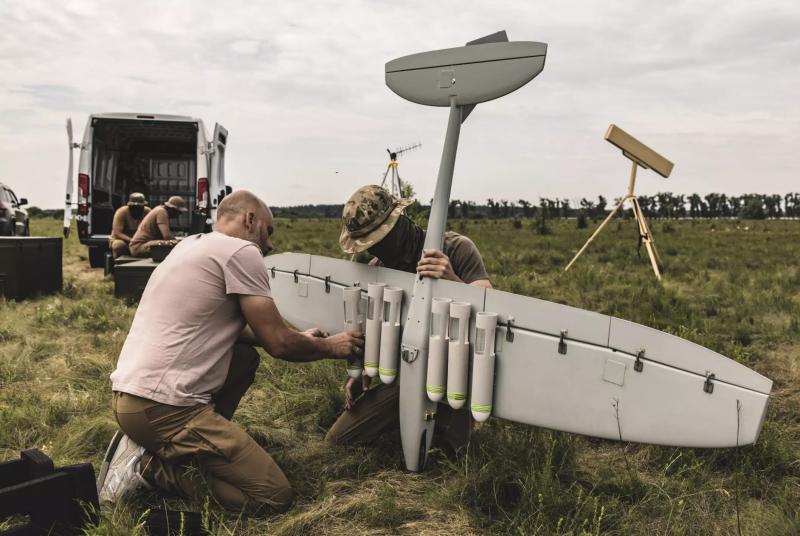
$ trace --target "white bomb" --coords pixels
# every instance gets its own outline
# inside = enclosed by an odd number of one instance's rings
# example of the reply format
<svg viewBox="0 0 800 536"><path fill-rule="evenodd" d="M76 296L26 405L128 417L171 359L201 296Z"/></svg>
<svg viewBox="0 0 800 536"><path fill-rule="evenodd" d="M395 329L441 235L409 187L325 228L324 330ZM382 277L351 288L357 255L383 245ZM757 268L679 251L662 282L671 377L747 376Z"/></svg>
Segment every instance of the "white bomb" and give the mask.
<svg viewBox="0 0 800 536"><path fill-rule="evenodd" d="M361 288L358 287L343 288L344 318L344 331L350 331L363 332L364 328L364 309ZM363 366L363 360L357 359L358 360L348 361L347 366L348 375L352 378L360 378Z"/></svg>
<svg viewBox="0 0 800 536"><path fill-rule="evenodd" d="M471 411L475 420L481 422L486 420L490 416L492 407L495 361L495 336L497 321L497 313L487 312L478 312L475 319L476 327L474 345L471 396Z"/></svg>
<svg viewBox="0 0 800 536"><path fill-rule="evenodd" d="M431 318L428 355L426 390L430 400L435 402L442 401L445 390L447 364L447 332L451 299L447 298L433 298L431 310Z"/></svg>
<svg viewBox="0 0 800 536"><path fill-rule="evenodd" d="M447 397L449 405L456 410L464 406L466 400L469 362L469 341L468 337L471 305L465 302L452 302L450 308L448 334L449 338L448 351L447 382Z"/></svg>
<svg viewBox="0 0 800 536"><path fill-rule="evenodd" d="M391 384L396 379L399 354L400 336L401 325L400 320L403 292L402 288L388 286L384 288L379 361L379 373L381 381L385 384Z"/></svg>
<svg viewBox="0 0 800 536"><path fill-rule="evenodd" d="M383 294L386 283L368 283L366 319L365 345L364 360L364 371L369 377L374 377L378 374L381 334L381 327L383 307Z"/></svg>

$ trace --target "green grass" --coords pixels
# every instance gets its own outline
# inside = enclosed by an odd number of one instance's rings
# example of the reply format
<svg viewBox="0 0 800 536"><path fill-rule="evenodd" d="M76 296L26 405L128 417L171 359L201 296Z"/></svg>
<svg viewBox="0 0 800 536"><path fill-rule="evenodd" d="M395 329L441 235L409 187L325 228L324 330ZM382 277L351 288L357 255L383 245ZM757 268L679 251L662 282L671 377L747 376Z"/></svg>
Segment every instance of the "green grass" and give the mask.
<svg viewBox="0 0 800 536"><path fill-rule="evenodd" d="M140 520L146 508L165 504L203 512L212 534L560 534L564 535L691 534L736 534L736 494L744 534L789 535L800 532L800 221L653 221L652 229L667 270L663 284L656 283L646 257L636 256L636 228L631 221L612 222L569 273L562 270L593 229L577 229L574 221L549 223L552 234L538 235L533 222L455 220L451 228L469 236L479 245L496 288L606 313L671 332L729 356L775 380L773 395L758 444L738 449L679 449L603 441L491 419L477 429L469 448L453 461L436 452L430 467L423 475L404 472L398 434L389 434L374 445L352 449L328 446L322 439L342 403L343 369L332 362L297 366L266 357L235 418L278 460L298 493L297 504L287 514L251 519L223 512L212 503L187 504L148 493L103 514L101 524L88 534L144 534ZM86 252L73 236L64 245L64 293L24 302L0 302L0 460L15 459L22 448L39 447L61 464L90 461L97 466L116 425L110 411L110 375L135 309L112 297L112 283L87 265ZM337 220L277 220L275 240L276 248L339 256ZM35 220L33 234L58 235L59 221Z"/></svg>

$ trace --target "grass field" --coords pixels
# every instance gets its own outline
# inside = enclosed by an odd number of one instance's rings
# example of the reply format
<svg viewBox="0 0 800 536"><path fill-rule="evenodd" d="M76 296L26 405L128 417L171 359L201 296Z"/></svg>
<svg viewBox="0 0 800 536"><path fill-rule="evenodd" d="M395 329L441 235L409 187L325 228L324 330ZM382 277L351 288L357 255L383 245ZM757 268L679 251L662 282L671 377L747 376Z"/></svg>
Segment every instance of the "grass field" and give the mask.
<svg viewBox="0 0 800 536"><path fill-rule="evenodd" d="M531 221L455 221L452 228L469 236L478 244L497 288L617 316L673 333L725 354L774 380L773 396L758 444L737 449L712 450L667 448L598 440L491 419L477 430L467 451L452 460L437 453L425 474L404 472L398 433L364 448L333 448L322 437L342 404L343 368L340 363L289 364L266 357L235 418L278 460L298 494L296 505L287 514L263 518L246 518L224 513L212 503L187 505L170 498L167 504L202 511L213 534L593 534L737 534L737 502L742 534L800 535L800 221L653 221L653 232L668 272L662 285L656 283L645 257L636 256L636 230L633 221L614 221L568 274L561 271L592 229L576 229L575 221L551 223L552 234L537 235ZM61 464L91 461L96 467L116 426L110 411L110 375L136 308L112 297L112 282L87 266L86 251L73 236L64 244L64 293L19 303L0 301L0 460L15 459L22 448L39 447ZM337 220L277 220L275 241L278 251L296 250L339 257ZM147 507L164 503L156 494L143 494L110 512L88 534L144 534L138 520ZM60 224L53 219L32 222L33 235L58 235Z"/></svg>

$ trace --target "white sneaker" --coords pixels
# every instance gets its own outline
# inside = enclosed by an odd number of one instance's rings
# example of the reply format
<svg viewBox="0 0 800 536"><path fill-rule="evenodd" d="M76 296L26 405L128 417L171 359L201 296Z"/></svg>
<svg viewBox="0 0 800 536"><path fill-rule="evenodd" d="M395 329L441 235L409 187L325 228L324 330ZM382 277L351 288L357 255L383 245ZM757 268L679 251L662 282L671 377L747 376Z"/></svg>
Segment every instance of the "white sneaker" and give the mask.
<svg viewBox="0 0 800 536"><path fill-rule="evenodd" d="M101 504L115 502L134 491L142 485L150 487L140 474L140 462L145 450L119 430L112 439L103 460L97 482L99 500Z"/></svg>

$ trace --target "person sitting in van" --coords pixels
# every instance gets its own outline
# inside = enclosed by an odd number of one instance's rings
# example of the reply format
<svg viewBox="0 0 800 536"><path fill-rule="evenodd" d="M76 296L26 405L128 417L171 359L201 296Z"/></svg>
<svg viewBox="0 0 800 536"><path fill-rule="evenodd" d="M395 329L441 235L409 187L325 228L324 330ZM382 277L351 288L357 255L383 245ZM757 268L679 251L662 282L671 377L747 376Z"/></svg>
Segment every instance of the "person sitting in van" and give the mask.
<svg viewBox="0 0 800 536"><path fill-rule="evenodd" d="M130 255L129 245L132 239L143 219L152 210L147 205L146 197L142 193L134 192L129 195L129 199L126 205L117 209L114 215L113 220L109 246L115 259L123 255Z"/></svg>
<svg viewBox="0 0 800 536"><path fill-rule="evenodd" d="M170 219L188 211L186 202L181 196L172 196L163 204L153 209L144 217L130 243L130 250L133 257L149 257L152 246L163 245L174 245L178 242L172 236L169 223Z"/></svg>

